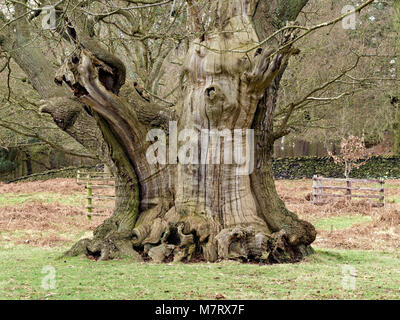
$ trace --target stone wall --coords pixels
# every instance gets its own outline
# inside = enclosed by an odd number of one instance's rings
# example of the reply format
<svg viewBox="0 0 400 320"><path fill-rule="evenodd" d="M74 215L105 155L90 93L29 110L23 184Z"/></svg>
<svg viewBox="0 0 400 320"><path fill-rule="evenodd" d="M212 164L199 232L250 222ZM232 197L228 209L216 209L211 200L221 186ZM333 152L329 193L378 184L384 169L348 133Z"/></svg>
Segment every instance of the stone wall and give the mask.
<svg viewBox="0 0 400 320"><path fill-rule="evenodd" d="M293 157L291 158L279 158L273 160L273 166L274 174L276 179L294 179L311 178L315 175L337 178L344 177L344 167L333 162L332 158L328 157ZM400 156L376 156L370 158L363 166L353 169L350 175L353 178L383 178L387 179L392 178L400 178Z"/></svg>

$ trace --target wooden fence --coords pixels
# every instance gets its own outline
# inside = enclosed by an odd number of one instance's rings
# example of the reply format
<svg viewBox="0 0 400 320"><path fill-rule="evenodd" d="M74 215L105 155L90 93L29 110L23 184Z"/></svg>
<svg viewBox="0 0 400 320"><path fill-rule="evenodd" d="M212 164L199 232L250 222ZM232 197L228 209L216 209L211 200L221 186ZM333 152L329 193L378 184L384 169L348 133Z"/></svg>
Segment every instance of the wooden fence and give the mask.
<svg viewBox="0 0 400 320"><path fill-rule="evenodd" d="M94 200L102 201L111 200L115 200L115 192L114 190L114 195L106 195L97 193L93 193L94 190L111 189L115 190L115 177L112 176L108 171L102 172L89 171L85 171L77 170L77 183L80 185L84 185L87 191L86 200L86 206L85 206L89 220L93 215L99 215L93 213L93 209L100 208L114 208L110 206L100 205L93 205Z"/></svg>
<svg viewBox="0 0 400 320"><path fill-rule="evenodd" d="M317 205L320 204L325 204L324 198L337 197L349 199L356 198L377 199L378 201L375 205L381 206L385 206L385 180L381 179L347 179L327 178L315 176L313 178L313 204ZM378 188L364 187L356 186L354 184L378 184L381 186ZM342 194L334 193L329 193L323 192L326 190L342 190L346 192ZM347 185L339 186L327 185L326 183L330 181L342 183ZM357 191L358 193L354 195L353 191ZM363 194L358 194L361 192Z"/></svg>

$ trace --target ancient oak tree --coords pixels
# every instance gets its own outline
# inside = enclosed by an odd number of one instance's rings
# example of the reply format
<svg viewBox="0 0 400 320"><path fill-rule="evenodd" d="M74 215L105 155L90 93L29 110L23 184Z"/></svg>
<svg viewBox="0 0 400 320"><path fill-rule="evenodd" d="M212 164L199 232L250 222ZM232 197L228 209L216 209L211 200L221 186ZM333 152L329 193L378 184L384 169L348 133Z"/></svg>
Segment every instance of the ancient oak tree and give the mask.
<svg viewBox="0 0 400 320"><path fill-rule="evenodd" d="M280 80L290 57L298 52L293 44L300 28L293 22L308 0L250 0L130 2L130 6L107 5L99 11L83 2L70 0L73 9L62 1L56 4L57 22L54 32L60 42L68 43L71 49L60 67L49 64L45 53L34 45L31 27L37 16L25 1L12 2L18 20L2 15L2 20L6 22L0 32L0 44L3 51L8 53L27 75L31 83L43 100L42 112L49 113L60 127L110 166L117 177L117 199L114 214L95 230L93 238L79 241L68 251L67 255L83 254L105 259L127 254L137 260L148 259L159 262L170 260L176 261L234 259L245 261L286 262L297 261L312 252L311 245L317 235L314 227L288 210L278 196L274 184L271 163L274 141L287 133L284 127L274 128L273 119ZM175 78L179 78L179 85L175 90L176 104L155 95L162 67L176 50L185 56L181 63L174 65ZM118 29L115 48L106 48L102 43L99 28L104 23L109 30ZM125 52L146 52L147 57L130 66ZM145 47L161 43L156 58L147 58L155 52ZM163 46L170 38L179 39L176 48ZM114 16L126 20L125 24L109 23ZM169 27L158 32L154 26L166 22ZM140 12L145 19L133 19L133 12ZM129 31L129 22L132 26L139 21L139 25ZM135 42L125 41L128 34ZM168 152L160 146L164 143ZM245 161L236 161L243 156ZM13 36L3 36L7 32ZM219 162L209 161L218 158Z"/></svg>

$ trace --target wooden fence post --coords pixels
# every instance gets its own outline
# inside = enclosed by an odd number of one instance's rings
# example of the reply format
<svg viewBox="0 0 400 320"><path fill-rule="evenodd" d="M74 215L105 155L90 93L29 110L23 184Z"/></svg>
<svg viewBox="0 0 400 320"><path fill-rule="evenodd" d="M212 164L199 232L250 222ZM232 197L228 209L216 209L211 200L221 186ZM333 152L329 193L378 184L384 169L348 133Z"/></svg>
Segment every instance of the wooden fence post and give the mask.
<svg viewBox="0 0 400 320"><path fill-rule="evenodd" d="M385 181L383 178L380 182L381 187L380 192L381 197L380 199L380 203L383 205L381 206L385 206Z"/></svg>
<svg viewBox="0 0 400 320"><path fill-rule="evenodd" d="M77 181L78 185L85 185L86 193L86 206L85 206L87 218L91 219L93 215L101 215L94 213L94 209L99 208L111 208L115 207L107 206L94 206L93 203L96 198L100 201L105 200L115 200L115 195L108 195L94 194L94 189L115 188L115 177L112 176L110 172L89 172L77 170ZM113 179L113 181L110 180Z"/></svg>
<svg viewBox="0 0 400 320"><path fill-rule="evenodd" d="M318 190L319 188L318 196L319 194L319 200L321 204L323 201L323 196L324 190L323 185L323 181L322 179L318 179L319 181Z"/></svg>
<svg viewBox="0 0 400 320"><path fill-rule="evenodd" d="M318 195L317 197L318 187L318 177L319 176L315 175L313 177L313 204L316 205L318 201Z"/></svg>
<svg viewBox="0 0 400 320"><path fill-rule="evenodd" d="M347 186L346 194L350 199L351 202L352 198L352 183L350 178L346 178L346 188Z"/></svg>
<svg viewBox="0 0 400 320"><path fill-rule="evenodd" d="M91 186L92 184L91 182L87 182L87 187L86 185L87 191L87 206L86 204L87 211L87 215L88 219L91 219L91 215L93 210L92 207L92 195L93 195Z"/></svg>

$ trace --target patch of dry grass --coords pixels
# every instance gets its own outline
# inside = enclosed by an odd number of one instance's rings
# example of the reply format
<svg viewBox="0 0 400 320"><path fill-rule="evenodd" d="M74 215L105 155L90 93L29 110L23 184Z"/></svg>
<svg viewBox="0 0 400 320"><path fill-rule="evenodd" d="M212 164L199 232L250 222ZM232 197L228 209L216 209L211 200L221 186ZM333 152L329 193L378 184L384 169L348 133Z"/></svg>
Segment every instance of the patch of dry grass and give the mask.
<svg viewBox="0 0 400 320"><path fill-rule="evenodd" d="M75 179L58 178L56 179L48 180L44 181L26 182L13 183L7 184L0 181L0 194L7 193L23 193L42 192L72 194L81 193L85 192L85 186L77 184Z"/></svg>
<svg viewBox="0 0 400 320"><path fill-rule="evenodd" d="M326 248L353 249L383 250L400 248L400 204L391 200L400 197L400 180L390 180L386 181L386 192L387 203L384 208L374 207L372 202L364 200L359 200L347 201L342 199L336 200L330 200L329 203L321 206L316 206L312 204L310 195L312 191L312 180L296 180L292 181L284 180L280 180L275 182L278 193L289 209L294 212L302 219L315 223L321 219L327 219L335 217L348 216L357 216L362 215L372 217L370 222L357 223L348 228L336 230L334 227L334 219L332 219L332 230L327 230L317 229L317 238L313 245L320 247Z"/></svg>
<svg viewBox="0 0 400 320"><path fill-rule="evenodd" d="M100 216L93 216L91 220L87 219L84 207L84 203L77 205L68 204L71 200L71 195L77 195L86 193L84 186L78 185L74 179L60 179L46 181L30 182L24 182L9 184L0 183L0 194L12 194L14 198L20 196L32 195L32 199L17 205L10 204L0 205L0 241L9 241L17 244L22 243L34 246L65 246L66 243L76 241L84 232L92 231L108 217L111 215L112 209L97 209L96 212ZM59 195L59 200L54 202L48 202L43 200L43 193L48 194L50 198ZM35 194L41 195L35 198Z"/></svg>

